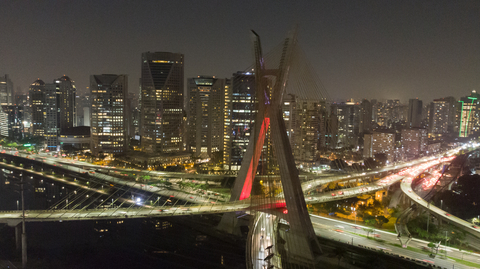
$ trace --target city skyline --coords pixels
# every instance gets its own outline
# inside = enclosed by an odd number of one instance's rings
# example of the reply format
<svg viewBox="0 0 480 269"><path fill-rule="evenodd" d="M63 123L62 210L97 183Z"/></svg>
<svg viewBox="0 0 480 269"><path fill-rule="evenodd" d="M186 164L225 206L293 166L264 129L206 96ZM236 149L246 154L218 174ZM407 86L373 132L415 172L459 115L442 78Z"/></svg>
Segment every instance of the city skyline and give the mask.
<svg viewBox="0 0 480 269"><path fill-rule="evenodd" d="M93 1L57 5L53 1L39 3L32 1L6 1L0 13L4 36L8 36L0 53L2 61L1 72L11 76L15 88L26 92L30 84L38 78L48 82L62 73L72 78L80 92L85 92L91 74L128 74L130 92L137 92L140 75L140 54L147 51L167 51L186 55L185 78L201 75L226 77L251 65L253 57L249 47L249 30L254 29L262 35L262 41L267 51L275 45L270 40L280 40L286 31L298 23L300 31L299 42L334 101L368 98L405 100L417 97L428 102L436 98L451 96L458 97L466 95L480 84L478 59L480 43L478 11L480 7L479 2L465 1L452 3L448 1L387 3L380 1L361 3L350 1L321 2L308 4L283 2L231 2L227 3L197 2L170 3L161 7L156 1L145 1L141 4L123 3L116 5ZM205 16L201 10L208 10L209 16Z"/></svg>

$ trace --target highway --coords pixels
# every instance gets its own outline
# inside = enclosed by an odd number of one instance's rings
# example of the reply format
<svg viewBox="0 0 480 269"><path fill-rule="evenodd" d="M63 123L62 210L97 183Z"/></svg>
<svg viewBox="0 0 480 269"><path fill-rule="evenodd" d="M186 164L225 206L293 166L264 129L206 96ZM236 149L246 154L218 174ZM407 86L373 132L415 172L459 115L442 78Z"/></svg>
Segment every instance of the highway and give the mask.
<svg viewBox="0 0 480 269"><path fill-rule="evenodd" d="M428 202L423 199L413 191L412 186L412 177L402 181L401 186L402 191L415 203L424 208L428 208L430 212L439 218L443 219L468 232L478 238L480 238L480 228L451 214L435 206Z"/></svg>
<svg viewBox="0 0 480 269"><path fill-rule="evenodd" d="M370 229L372 228L318 216L311 215L312 222L317 235L323 237L359 246L366 246L378 250L382 250L387 253L397 254L414 260L423 261L427 263L432 264L446 268L468 268L475 268L460 264L451 259L443 260L444 253L439 253L436 258L429 258L428 252L420 253L420 249L427 248L428 242L418 239L414 239L410 242L409 246L417 249L417 251L396 246L393 244L400 245L396 234L379 230L375 230L375 234L379 236L378 239L385 240L385 242L381 242L366 238L367 232L362 229ZM471 262L480 263L480 255L474 253L462 252L457 249L447 247L447 256ZM369 237L375 237L371 233ZM441 250L446 249L442 245Z"/></svg>
<svg viewBox="0 0 480 269"><path fill-rule="evenodd" d="M127 180L100 173L95 173L90 170L88 170L69 164L62 164L55 160L39 158L34 159L30 157L33 160L45 163L46 164L52 165L78 173L87 173L91 176L102 181L106 184L116 184L127 187L149 192L161 196L170 197L174 197L177 199L199 204L206 203L213 201L218 201L221 197L210 197L193 193L187 193L182 191L164 188L143 184L140 182ZM22 170L30 173L34 173L40 176L44 176L44 174L24 167L24 168L16 166L10 164L0 163L1 166L5 166L13 169ZM68 184L68 180L63 180L57 177L49 177L52 179L61 181Z"/></svg>

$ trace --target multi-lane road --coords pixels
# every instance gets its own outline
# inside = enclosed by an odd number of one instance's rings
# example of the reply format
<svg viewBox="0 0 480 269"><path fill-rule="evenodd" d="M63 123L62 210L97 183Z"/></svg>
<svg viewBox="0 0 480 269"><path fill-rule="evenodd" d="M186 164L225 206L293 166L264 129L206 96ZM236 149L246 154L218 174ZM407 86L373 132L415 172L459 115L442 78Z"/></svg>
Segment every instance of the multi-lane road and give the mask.
<svg viewBox="0 0 480 269"><path fill-rule="evenodd" d="M399 247L400 244L396 234L379 230L375 230L375 236L370 233L369 237L379 239L377 240L366 238L367 233L364 229L370 229L372 228L314 215L310 215L315 231L318 236L327 238L358 246L366 246L378 250L382 250L387 253L400 255L411 260L421 261L430 264L440 266L443 268L474 268L459 263L449 258L443 259L444 253L440 253L434 258L429 257L428 246L428 242L414 238L409 245L409 249ZM480 255L478 254L463 251L453 248L447 247L447 256L457 259L475 263L480 263ZM445 246L441 246L441 250L445 250Z"/></svg>

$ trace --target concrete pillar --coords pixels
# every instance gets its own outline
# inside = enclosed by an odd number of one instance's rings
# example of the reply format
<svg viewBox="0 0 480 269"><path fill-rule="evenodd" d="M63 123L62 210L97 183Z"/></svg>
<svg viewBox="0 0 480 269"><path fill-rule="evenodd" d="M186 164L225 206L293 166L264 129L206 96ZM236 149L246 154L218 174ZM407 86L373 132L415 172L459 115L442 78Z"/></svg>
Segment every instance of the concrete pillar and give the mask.
<svg viewBox="0 0 480 269"><path fill-rule="evenodd" d="M16 249L18 252L21 248L21 245L22 227L20 222L19 224L15 226L15 237Z"/></svg>

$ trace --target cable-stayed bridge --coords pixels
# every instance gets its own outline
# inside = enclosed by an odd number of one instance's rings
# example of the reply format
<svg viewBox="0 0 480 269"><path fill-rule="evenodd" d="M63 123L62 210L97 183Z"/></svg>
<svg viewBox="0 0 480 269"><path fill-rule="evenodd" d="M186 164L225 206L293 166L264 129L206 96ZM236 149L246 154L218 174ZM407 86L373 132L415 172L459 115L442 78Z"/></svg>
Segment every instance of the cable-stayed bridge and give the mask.
<svg viewBox="0 0 480 269"><path fill-rule="evenodd" d="M314 99L326 101L326 93L320 83L314 80L310 67L297 43L296 31L293 31L280 45L264 57L259 36L253 33L255 62L254 67L256 94L256 115L247 150L244 156L241 168L236 178L229 203L218 197L209 197L172 189L165 189L94 172L74 165L61 164L63 169L81 176L86 174L91 181L87 181L87 185L77 182L76 178L72 181L59 178L53 175L45 175L42 166L42 171L36 171L32 162L24 168L9 164L0 164L7 169L20 171L20 177L33 176L48 177L53 180L60 180L84 193L81 199L70 193L67 197L55 206L55 210L28 211L25 216L19 211L0 213L0 220L15 226L23 217L27 221L53 221L156 217L216 213L225 213L220 226L235 226L236 212L245 211L253 215L248 237L247 252L247 268L321 268L320 256L322 252L306 207L306 203L315 203L345 199L385 188L403 179L403 175L393 174L380 181L358 187L344 189L339 191L305 197L304 192L319 184L354 180L347 176L343 178L332 178L321 181L315 179L302 183L299 177L282 113L283 96L293 88L297 90L293 92L305 99L314 91ZM258 193L252 193L253 182L260 177L265 181L265 189ZM129 198L128 194L141 191L150 195L143 201L138 201L135 197ZM103 183L121 187L111 193L105 191ZM161 207L159 201L160 196L170 198ZM163 174L167 177L190 177L180 174ZM56 166L58 164L42 159L45 164ZM223 176L212 175L209 179L217 179ZM203 175L192 175L191 178L203 178ZM402 166L390 168L399 171ZM370 177L366 174L356 177ZM89 193L97 195L95 199Z"/></svg>

